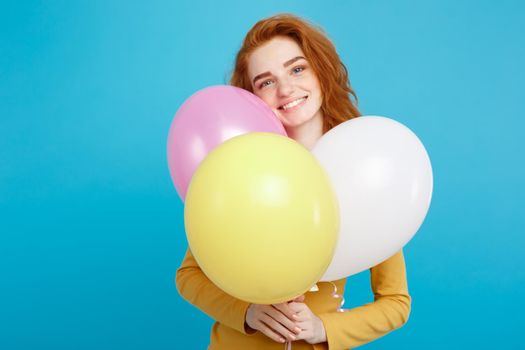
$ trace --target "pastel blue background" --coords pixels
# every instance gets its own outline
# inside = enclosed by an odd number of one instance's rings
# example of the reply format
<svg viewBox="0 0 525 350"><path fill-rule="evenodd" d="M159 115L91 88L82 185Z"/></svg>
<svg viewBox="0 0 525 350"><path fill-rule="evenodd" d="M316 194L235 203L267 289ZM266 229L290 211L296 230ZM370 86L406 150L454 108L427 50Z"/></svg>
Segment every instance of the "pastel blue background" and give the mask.
<svg viewBox="0 0 525 350"><path fill-rule="evenodd" d="M165 150L168 127L177 108L192 93L201 88L226 82L244 33L259 19L280 12L294 12L322 26L333 40L348 68L364 114L386 115L405 123L424 141L433 163L435 186L431 208L423 227L405 249L413 308L407 326L362 348L367 349L410 349L519 348L522 344L520 337L525 320L524 226L524 157L525 7L521 1L268 1L1 1L0 17L0 349L205 349L212 321L181 298L174 287L174 275L186 249L181 205L167 171ZM348 308L371 301L367 272L349 278L346 295Z"/></svg>

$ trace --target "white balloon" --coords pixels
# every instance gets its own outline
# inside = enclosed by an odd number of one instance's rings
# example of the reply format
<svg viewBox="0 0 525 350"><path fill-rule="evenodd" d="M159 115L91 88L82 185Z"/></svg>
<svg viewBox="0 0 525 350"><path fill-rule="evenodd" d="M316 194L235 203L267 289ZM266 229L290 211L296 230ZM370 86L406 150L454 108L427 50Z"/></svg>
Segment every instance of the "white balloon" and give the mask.
<svg viewBox="0 0 525 350"><path fill-rule="evenodd" d="M321 137L312 152L330 176L340 206L340 233L334 256L321 281L332 281L358 273L378 264L398 252L415 234L421 225L428 211L432 195L433 181L431 163L423 144L412 131L400 123L388 118L377 116L367 116L352 119L337 126Z"/></svg>

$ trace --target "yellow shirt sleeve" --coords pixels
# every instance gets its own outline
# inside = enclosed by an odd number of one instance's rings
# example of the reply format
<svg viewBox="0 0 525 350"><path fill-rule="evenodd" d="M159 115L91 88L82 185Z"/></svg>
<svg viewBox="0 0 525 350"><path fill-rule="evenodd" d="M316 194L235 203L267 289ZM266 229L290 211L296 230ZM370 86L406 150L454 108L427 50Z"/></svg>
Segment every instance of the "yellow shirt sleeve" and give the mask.
<svg viewBox="0 0 525 350"><path fill-rule="evenodd" d="M407 322L410 313L411 299L408 290L403 252L399 251L389 259L371 268L371 287L374 294L374 302L342 312L333 312L316 315L322 320L325 327L328 344L314 346L315 349L327 348L331 350L347 349L359 346L376 339L400 327Z"/></svg>
<svg viewBox="0 0 525 350"><path fill-rule="evenodd" d="M176 273L176 286L179 293L183 298L215 320L244 334L248 334L245 328L245 317L247 309L250 304L244 301L237 299L226 293L216 286L203 272L196 261L189 248L184 259Z"/></svg>

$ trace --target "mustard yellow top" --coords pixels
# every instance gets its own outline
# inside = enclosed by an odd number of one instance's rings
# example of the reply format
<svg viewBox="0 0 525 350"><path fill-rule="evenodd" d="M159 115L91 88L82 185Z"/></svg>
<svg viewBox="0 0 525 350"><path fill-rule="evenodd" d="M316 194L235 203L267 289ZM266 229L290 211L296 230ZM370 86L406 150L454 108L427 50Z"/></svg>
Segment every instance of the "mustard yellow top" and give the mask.
<svg viewBox="0 0 525 350"><path fill-rule="evenodd" d="M371 287L374 294L374 302L342 312L337 312L341 299L332 297L335 287L329 282L318 282L319 291L306 293L304 302L322 321L326 330L327 342L311 345L302 340L292 342L292 350L312 349L317 350L328 349L333 350L346 349L359 346L378 338L402 326L409 318L411 299L408 293L405 264L403 253L400 251L393 256L371 269ZM274 349L285 350L285 345L274 341L259 332L248 334L245 328L245 316L249 303L235 298L221 290L211 282L201 270L189 249L176 275L176 286L181 296L190 303L217 321L212 328L209 350L255 349L267 350ZM332 282L337 286L338 294L343 295L346 278Z"/></svg>

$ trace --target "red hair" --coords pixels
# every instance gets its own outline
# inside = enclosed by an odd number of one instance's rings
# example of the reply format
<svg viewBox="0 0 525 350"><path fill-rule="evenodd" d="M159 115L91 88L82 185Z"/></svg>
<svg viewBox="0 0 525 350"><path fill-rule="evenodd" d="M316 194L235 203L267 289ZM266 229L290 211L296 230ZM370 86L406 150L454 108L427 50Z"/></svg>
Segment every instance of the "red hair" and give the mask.
<svg viewBox="0 0 525 350"><path fill-rule="evenodd" d="M291 38L298 44L319 80L322 93L322 102L321 109L323 117L323 132L326 132L337 125L349 119L360 116L357 106L357 97L350 85L348 77L348 71L338 55L334 46L324 33L322 29L296 16L288 14L280 14L258 21L247 34L237 55L234 70L229 84L254 92L247 74L248 59L251 53L260 46L277 36L285 36Z"/></svg>

